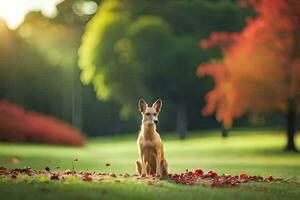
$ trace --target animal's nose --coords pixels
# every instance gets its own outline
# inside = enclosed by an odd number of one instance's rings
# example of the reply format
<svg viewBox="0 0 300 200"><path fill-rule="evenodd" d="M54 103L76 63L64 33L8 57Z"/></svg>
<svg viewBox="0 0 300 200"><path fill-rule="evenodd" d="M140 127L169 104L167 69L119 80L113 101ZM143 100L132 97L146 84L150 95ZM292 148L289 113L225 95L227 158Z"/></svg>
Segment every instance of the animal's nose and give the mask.
<svg viewBox="0 0 300 200"><path fill-rule="evenodd" d="M154 124L155 122L156 124L160 121L158 120L154 120Z"/></svg>

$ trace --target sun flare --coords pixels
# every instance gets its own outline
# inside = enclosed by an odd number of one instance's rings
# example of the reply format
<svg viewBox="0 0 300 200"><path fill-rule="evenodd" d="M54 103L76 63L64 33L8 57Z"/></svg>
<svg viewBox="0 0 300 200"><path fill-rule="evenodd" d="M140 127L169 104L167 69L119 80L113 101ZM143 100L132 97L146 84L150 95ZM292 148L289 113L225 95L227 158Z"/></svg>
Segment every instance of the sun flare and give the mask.
<svg viewBox="0 0 300 200"><path fill-rule="evenodd" d="M15 29L23 22L24 18L28 12L35 10L37 11L40 10L45 16L49 16L50 17L55 15L57 11L56 9L56 5L62 1L64 0L27 0L0 0L0 19L4 19L10 29Z"/></svg>

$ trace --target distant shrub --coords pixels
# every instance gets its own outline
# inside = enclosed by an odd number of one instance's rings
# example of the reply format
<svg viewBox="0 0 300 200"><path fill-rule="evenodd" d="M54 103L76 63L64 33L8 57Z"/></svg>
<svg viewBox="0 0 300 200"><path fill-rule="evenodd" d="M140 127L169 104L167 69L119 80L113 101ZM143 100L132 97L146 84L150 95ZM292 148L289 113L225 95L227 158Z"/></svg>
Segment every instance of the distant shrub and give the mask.
<svg viewBox="0 0 300 200"><path fill-rule="evenodd" d="M53 144L57 144L75 146L81 146L85 143L84 137L82 134L74 129L69 125L52 117L42 114L30 111L25 110L18 106L7 101L2 100L4 101L0 101L0 141L23 142L31 142Z"/></svg>

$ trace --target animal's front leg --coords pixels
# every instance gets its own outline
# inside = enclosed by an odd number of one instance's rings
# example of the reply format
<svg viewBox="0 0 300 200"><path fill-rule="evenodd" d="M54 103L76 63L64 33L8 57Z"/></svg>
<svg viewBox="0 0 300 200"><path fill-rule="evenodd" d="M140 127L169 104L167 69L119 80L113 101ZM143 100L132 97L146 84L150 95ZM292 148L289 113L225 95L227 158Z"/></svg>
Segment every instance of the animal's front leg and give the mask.
<svg viewBox="0 0 300 200"><path fill-rule="evenodd" d="M142 171L141 176L144 177L146 176L146 167L145 156L141 151L141 157L142 167Z"/></svg>
<svg viewBox="0 0 300 200"><path fill-rule="evenodd" d="M156 176L159 177L161 176L161 151L159 150L157 151L156 160Z"/></svg>

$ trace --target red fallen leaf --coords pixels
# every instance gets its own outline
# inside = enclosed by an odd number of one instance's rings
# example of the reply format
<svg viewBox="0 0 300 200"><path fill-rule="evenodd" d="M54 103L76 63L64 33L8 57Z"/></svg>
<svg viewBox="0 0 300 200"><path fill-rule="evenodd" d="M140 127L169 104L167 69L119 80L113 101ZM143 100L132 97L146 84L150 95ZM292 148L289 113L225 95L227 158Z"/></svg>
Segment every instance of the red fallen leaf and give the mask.
<svg viewBox="0 0 300 200"><path fill-rule="evenodd" d="M236 181L232 181L229 183L233 186L237 185L239 183Z"/></svg>
<svg viewBox="0 0 300 200"><path fill-rule="evenodd" d="M92 176L91 175L85 174L84 176L83 174L82 180L84 181L91 182L92 180Z"/></svg>
<svg viewBox="0 0 300 200"><path fill-rule="evenodd" d="M209 171L207 175L210 177L212 177L212 178L217 176L217 173L213 171Z"/></svg>
<svg viewBox="0 0 300 200"><path fill-rule="evenodd" d="M34 173L38 173L37 172L36 170L31 170L31 168L30 167L27 167L23 168L18 168L11 170L11 173L17 173L15 174L24 173L30 176Z"/></svg>
<svg viewBox="0 0 300 200"><path fill-rule="evenodd" d="M69 175L75 173L69 170L65 170L64 173L65 175Z"/></svg>
<svg viewBox="0 0 300 200"><path fill-rule="evenodd" d="M259 176L249 176L249 180L256 181L260 182L261 181L263 180L263 177Z"/></svg>
<svg viewBox="0 0 300 200"><path fill-rule="evenodd" d="M267 180L272 181L273 179L273 177L272 176L268 176L267 179Z"/></svg>
<svg viewBox="0 0 300 200"><path fill-rule="evenodd" d="M50 178L50 180L59 180L59 175L57 174L52 174Z"/></svg>
<svg viewBox="0 0 300 200"><path fill-rule="evenodd" d="M12 179L16 179L17 178L17 174L12 174L11 177Z"/></svg>
<svg viewBox="0 0 300 200"><path fill-rule="evenodd" d="M226 176L222 176L218 178L215 180L222 184L224 184L229 180Z"/></svg>
<svg viewBox="0 0 300 200"><path fill-rule="evenodd" d="M246 174L242 173L242 175L241 173L239 177L241 178L239 179L248 179L250 177Z"/></svg>
<svg viewBox="0 0 300 200"><path fill-rule="evenodd" d="M194 173L194 174L198 175L202 175L204 173L202 169L196 169Z"/></svg>
<svg viewBox="0 0 300 200"><path fill-rule="evenodd" d="M11 158L10 161L12 164L19 164L20 162L20 160L16 158Z"/></svg>
<svg viewBox="0 0 300 200"><path fill-rule="evenodd" d="M176 178L180 177L180 175L175 173L176 174L171 175L172 178Z"/></svg>
<svg viewBox="0 0 300 200"><path fill-rule="evenodd" d="M186 175L191 176L193 176L194 173L191 171L190 171L186 173Z"/></svg>
<svg viewBox="0 0 300 200"><path fill-rule="evenodd" d="M104 164L107 166L105 167L108 167L112 165L109 163Z"/></svg>

